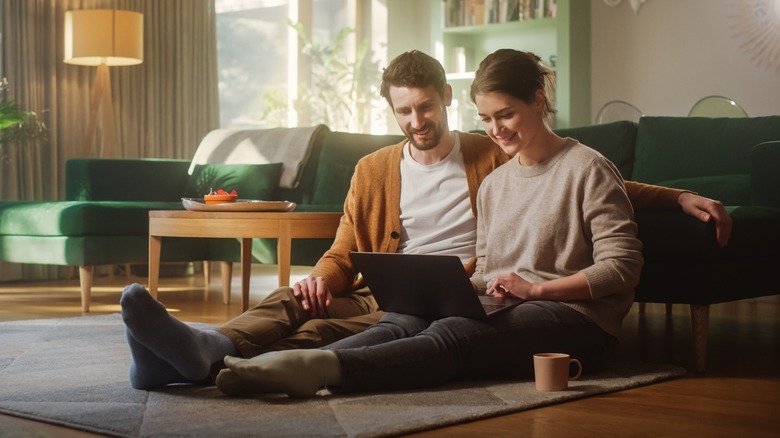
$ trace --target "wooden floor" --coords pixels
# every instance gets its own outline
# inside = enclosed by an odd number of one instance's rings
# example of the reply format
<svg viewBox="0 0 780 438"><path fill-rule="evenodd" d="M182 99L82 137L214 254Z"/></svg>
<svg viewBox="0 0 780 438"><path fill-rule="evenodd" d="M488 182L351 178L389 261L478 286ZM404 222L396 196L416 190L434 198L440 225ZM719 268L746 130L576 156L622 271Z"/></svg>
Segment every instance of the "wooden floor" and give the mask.
<svg viewBox="0 0 780 438"><path fill-rule="evenodd" d="M780 436L780 295L711 306L707 372L649 386L465 424L414 435L418 437L525 436L622 436L683 437ZM676 305L668 318L663 305L650 304L643 315L635 307L625 320L621 344L614 356L614 360L637 360L681 365L690 369L692 364L688 308ZM0 321L81 316L77 280L38 283L0 283ZM218 274L214 274L209 294L204 294L202 275L161 279L159 298L174 315L185 321L220 323L240 313L240 273L236 272L233 281L232 304L222 305ZM94 437L98 435L8 416L0 415L0 437ZM96 278L90 315L119 312L118 301L123 286L130 282L146 283L145 277ZM275 267L254 265L252 277L251 300L259 300L276 286ZM293 281L307 274L308 267L293 267Z"/></svg>

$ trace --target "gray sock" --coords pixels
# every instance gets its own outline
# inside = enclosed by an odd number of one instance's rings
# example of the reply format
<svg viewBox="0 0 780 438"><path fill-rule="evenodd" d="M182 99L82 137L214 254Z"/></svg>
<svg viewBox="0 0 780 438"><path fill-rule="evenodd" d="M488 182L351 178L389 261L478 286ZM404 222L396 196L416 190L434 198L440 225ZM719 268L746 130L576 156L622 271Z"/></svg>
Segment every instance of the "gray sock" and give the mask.
<svg viewBox="0 0 780 438"><path fill-rule="evenodd" d="M227 369L221 370L216 380L217 387L226 394L235 395L243 395L261 393L285 393L292 397L304 398L314 396L318 390L325 385L341 385L341 365L335 353L331 351L314 349L316 350L294 350L271 352L248 359L229 357L224 358Z"/></svg>
<svg viewBox="0 0 780 438"><path fill-rule="evenodd" d="M170 365L185 378L191 381L201 381L208 376L211 365L228 355L233 355L238 352L230 339L215 330L201 330L193 328L171 316L162 304L156 300L139 284L135 283L125 287L120 301L123 319L132 338L162 360ZM148 378L155 372L149 368L141 371Z"/></svg>

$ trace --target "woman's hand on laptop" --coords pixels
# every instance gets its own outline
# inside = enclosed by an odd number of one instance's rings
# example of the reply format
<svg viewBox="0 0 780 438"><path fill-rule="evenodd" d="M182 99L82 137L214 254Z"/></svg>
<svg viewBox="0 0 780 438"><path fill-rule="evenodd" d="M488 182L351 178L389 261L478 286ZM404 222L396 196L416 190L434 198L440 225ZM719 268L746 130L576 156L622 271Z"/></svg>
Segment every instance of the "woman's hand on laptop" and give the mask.
<svg viewBox="0 0 780 438"><path fill-rule="evenodd" d="M514 273L501 275L492 280L486 294L495 296L501 298L514 296L515 297L528 300L529 296L533 284L527 281Z"/></svg>
<svg viewBox="0 0 780 438"><path fill-rule="evenodd" d="M293 286L293 294L299 300L302 307L305 311L309 311L311 318L326 317L326 308L332 303L332 296L328 288L325 280L321 277L315 277L309 276L297 282Z"/></svg>

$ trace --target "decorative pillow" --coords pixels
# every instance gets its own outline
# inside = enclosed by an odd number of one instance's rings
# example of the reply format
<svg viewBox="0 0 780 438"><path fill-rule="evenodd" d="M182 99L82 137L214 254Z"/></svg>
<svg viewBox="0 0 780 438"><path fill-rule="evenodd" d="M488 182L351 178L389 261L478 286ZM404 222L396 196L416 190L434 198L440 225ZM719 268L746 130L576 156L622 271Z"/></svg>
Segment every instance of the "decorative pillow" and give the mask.
<svg viewBox="0 0 780 438"><path fill-rule="evenodd" d="M238 194L239 199L276 200L282 167L282 163L271 163L269 164L208 164L196 165L187 182L184 197L200 198L209 193L210 189L216 190L222 189L228 192L235 189Z"/></svg>

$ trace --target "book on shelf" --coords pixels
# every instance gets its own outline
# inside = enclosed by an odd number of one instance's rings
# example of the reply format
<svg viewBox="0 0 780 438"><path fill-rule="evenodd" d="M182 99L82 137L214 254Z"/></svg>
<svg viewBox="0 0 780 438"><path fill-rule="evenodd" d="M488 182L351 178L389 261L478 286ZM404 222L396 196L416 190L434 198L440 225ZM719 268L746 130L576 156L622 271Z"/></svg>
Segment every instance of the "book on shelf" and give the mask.
<svg viewBox="0 0 780 438"><path fill-rule="evenodd" d="M444 0L444 27L477 26L487 24L529 20L553 17L557 16L557 0Z"/></svg>

